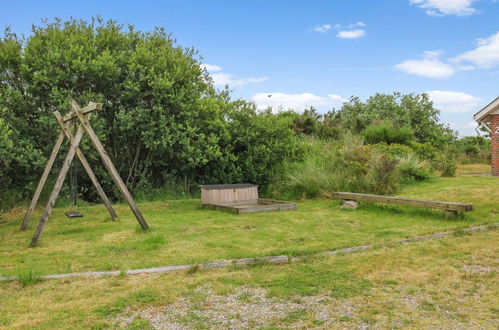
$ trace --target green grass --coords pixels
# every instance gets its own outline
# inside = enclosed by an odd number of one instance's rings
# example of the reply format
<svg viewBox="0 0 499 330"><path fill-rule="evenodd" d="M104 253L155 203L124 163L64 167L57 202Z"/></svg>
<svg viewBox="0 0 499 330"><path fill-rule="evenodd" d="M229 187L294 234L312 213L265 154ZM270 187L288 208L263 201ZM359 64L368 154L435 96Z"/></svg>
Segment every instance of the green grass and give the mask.
<svg viewBox="0 0 499 330"><path fill-rule="evenodd" d="M258 267L239 267L205 271L189 274L185 271L173 274L154 274L142 276L110 277L44 281L25 287L16 282L0 283L0 328L50 328L65 329L118 328L117 316L150 307L161 314L162 308L182 298L188 299L187 314L179 322L194 328L207 328L214 323L194 312L200 309L210 309L207 303L211 293L221 295L233 294L240 287L261 288L266 290L268 296L276 302L302 301L308 297L320 297L330 313L331 328L357 328L366 323L379 328L443 328L462 328L469 327L492 328L497 314L497 272L472 273L464 267L477 266L497 269L497 260L499 232L494 229L464 237L450 236L444 239L383 247L359 253L340 256L315 258L285 265L262 265ZM281 319L268 320L268 327L281 328L300 321L309 327L325 327L320 320L316 320L305 302L301 309L288 313ZM129 325L131 329L150 328L147 318L135 316ZM248 303L249 298L243 296L240 303Z"/></svg>
<svg viewBox="0 0 499 330"><path fill-rule="evenodd" d="M490 163L486 163L488 164L459 164L457 167L456 175L463 175L482 174L487 174L491 173L491 168Z"/></svg>
<svg viewBox="0 0 499 330"><path fill-rule="evenodd" d="M32 285L37 283L41 280L40 278L40 274L32 269L30 267L29 269L23 270L19 270L17 276L18 276L18 280L21 285L24 286Z"/></svg>
<svg viewBox="0 0 499 330"><path fill-rule="evenodd" d="M0 216L0 275L17 275L18 269L31 269L39 274L74 272L96 270L120 270L178 264L195 264L222 259L229 259L271 255L302 255L370 243L387 242L406 237L431 233L446 230L453 230L472 225L497 221L498 178L486 177L459 177L455 178L441 178L403 188L397 195L420 198L474 203L476 210L459 219L445 220L443 212L415 208L366 204L354 211L340 210L338 201L324 200L298 201L298 210L293 212L265 213L238 215L202 209L198 200L186 200L140 203L139 206L152 229L143 233L126 205L115 205L121 222L112 222L104 206L79 206L77 210L84 214L83 218L68 219L63 214L71 208L56 208L48 222L39 247L32 249L27 247L42 209L38 208L34 213L29 232L20 232L18 228L24 214L24 208L17 208Z"/></svg>

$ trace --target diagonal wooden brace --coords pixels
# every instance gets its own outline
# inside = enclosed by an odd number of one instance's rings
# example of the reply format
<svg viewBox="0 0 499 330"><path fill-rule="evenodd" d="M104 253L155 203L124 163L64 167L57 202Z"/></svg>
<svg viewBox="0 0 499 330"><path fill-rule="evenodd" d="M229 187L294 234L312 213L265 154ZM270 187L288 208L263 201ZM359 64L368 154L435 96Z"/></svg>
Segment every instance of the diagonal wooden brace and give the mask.
<svg viewBox="0 0 499 330"><path fill-rule="evenodd" d="M102 187L99 182L86 159L82 152L79 146L76 150L76 154L85 170L90 178L93 184L104 203L114 221L118 221L118 217ZM55 111L54 114L63 132L68 139L71 145L74 143L74 138L69 129L70 123L64 123L63 119L61 115L58 111Z"/></svg>
<svg viewBox="0 0 499 330"><path fill-rule="evenodd" d="M129 205L136 218L143 230L149 229L148 225L142 214L136 204L132 196L124 183L121 178L115 167L96 134L90 125L87 119L80 108L75 101L71 102L71 106L76 114L83 128L87 133L91 141L97 150L105 166L124 197Z"/></svg>
<svg viewBox="0 0 499 330"><path fill-rule="evenodd" d="M70 167L72 161L84 133L84 128L81 126L79 126L75 136L73 142L70 146L69 150L52 191L46 206L36 230L31 242L30 247L36 247L44 229L46 223L52 211L54 205Z"/></svg>
<svg viewBox="0 0 499 330"><path fill-rule="evenodd" d="M64 133L60 132L53 149L49 159L37 187L30 204L28 209L25 215L22 223L20 229L24 231L28 228L29 223L31 214L34 209L35 208L41 193L52 168L55 160L62 144L64 140Z"/></svg>

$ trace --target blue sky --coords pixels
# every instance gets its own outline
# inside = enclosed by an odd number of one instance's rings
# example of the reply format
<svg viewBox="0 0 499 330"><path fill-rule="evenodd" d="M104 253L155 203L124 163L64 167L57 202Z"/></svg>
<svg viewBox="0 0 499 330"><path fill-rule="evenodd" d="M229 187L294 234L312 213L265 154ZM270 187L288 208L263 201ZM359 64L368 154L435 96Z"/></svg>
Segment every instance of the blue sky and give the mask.
<svg viewBox="0 0 499 330"><path fill-rule="evenodd" d="M96 15L135 25L140 30L150 30L155 26L163 26L176 38L179 45L197 49L217 85L229 84L236 98L252 99L261 107L272 105L301 109L311 105L323 111L340 106L342 101L354 95L364 99L376 93L391 93L395 91L406 93L429 92L435 104L442 111L441 120L465 135L475 135L472 115L499 95L499 0L406 0L278 1L142 1L1 1L0 3L0 25L11 27L14 32L29 34L32 24L40 24L42 18L67 18L71 16L86 19Z"/></svg>

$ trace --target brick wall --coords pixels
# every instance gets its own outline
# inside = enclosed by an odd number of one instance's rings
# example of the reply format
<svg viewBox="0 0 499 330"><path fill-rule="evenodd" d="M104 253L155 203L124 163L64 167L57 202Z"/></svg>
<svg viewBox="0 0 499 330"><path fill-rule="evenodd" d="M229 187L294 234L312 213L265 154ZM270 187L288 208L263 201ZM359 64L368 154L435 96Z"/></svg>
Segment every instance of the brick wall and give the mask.
<svg viewBox="0 0 499 330"><path fill-rule="evenodd" d="M495 175L499 176L499 114L495 114L490 116L491 120L491 156L492 174Z"/></svg>

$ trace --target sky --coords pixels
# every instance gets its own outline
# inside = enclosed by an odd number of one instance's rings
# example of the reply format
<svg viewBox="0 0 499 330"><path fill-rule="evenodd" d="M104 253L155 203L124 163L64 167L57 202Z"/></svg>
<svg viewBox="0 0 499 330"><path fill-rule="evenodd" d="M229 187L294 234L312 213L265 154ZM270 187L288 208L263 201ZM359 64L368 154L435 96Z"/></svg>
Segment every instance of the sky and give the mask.
<svg viewBox="0 0 499 330"><path fill-rule="evenodd" d="M428 93L435 105L441 112L441 121L448 124L463 136L476 135L473 115L499 95L499 0L383 0L235 1L126 1L8 1L0 0L0 25L29 36L32 24L41 25L43 19L75 17L85 19L100 15L105 19L113 19L124 24L133 24L138 30L147 31L157 26L164 27L177 41L177 45L198 50L201 61L213 78L217 89L229 84L233 97L254 101L260 109L269 105L300 110L312 105L322 113L338 107L352 96L357 96L364 100L377 93Z"/></svg>

